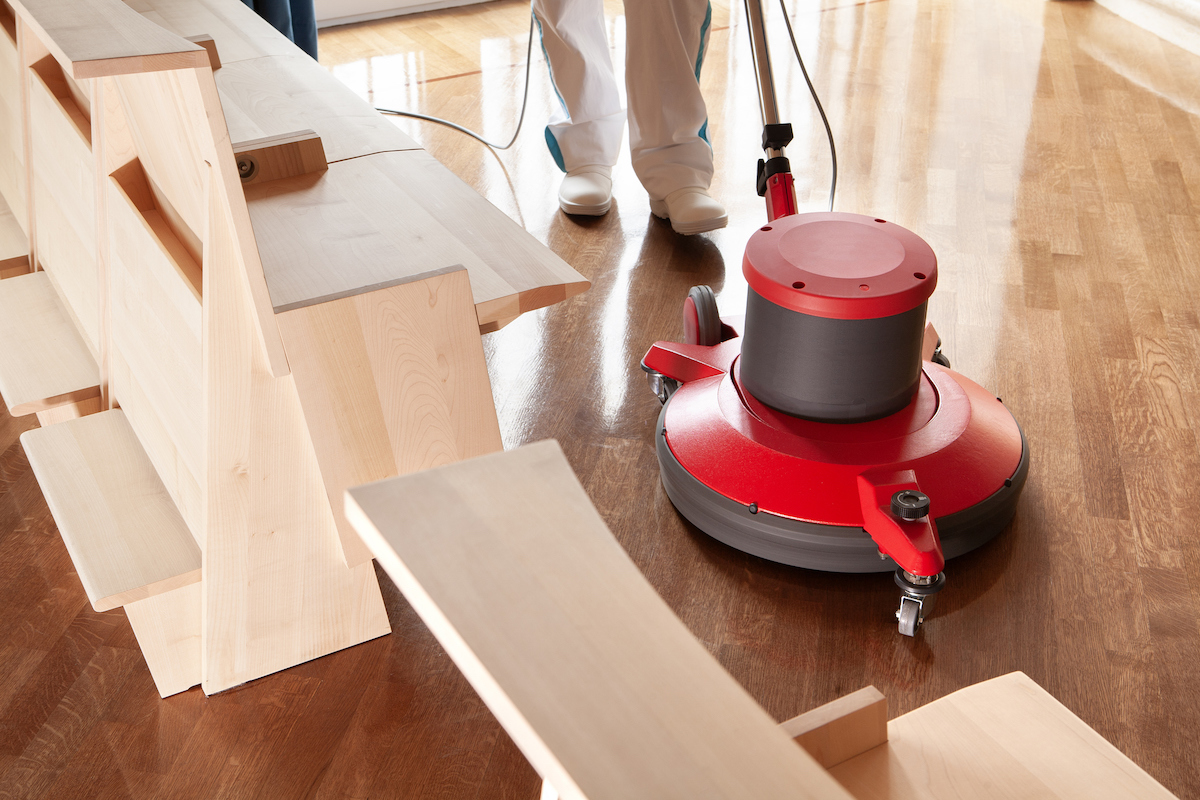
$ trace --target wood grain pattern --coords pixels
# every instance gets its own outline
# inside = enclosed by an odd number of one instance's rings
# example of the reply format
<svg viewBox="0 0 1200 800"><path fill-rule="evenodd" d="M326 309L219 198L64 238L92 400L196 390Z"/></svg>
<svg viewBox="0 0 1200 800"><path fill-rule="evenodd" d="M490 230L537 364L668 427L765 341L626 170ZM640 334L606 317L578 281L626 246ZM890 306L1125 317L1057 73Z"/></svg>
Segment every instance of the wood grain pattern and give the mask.
<svg viewBox="0 0 1200 800"><path fill-rule="evenodd" d="M280 314L279 321L297 390L337 525L344 556L350 567L369 561L371 556L342 514L344 492L349 487L501 450L502 445L466 270L459 269L397 286Z"/></svg>
<svg viewBox="0 0 1200 800"><path fill-rule="evenodd" d="M204 428L197 423L203 416L200 268L157 210L149 190L142 186L143 207L139 209L126 190L141 171L136 161L107 181L107 208L111 219L109 260L110 392L112 399L127 410L129 421L197 541L203 542L200 479L204 472Z"/></svg>
<svg viewBox="0 0 1200 800"><path fill-rule="evenodd" d="M0 283L0 340L5 344L0 349L0 393L13 414L29 414L99 396L99 376L97 366L81 336L66 314L47 274L41 272L11 278Z"/></svg>
<svg viewBox="0 0 1200 800"><path fill-rule="evenodd" d="M858 800L968 798L1160 798L1164 800L1176 797L1021 672L1016 672L971 686L902 715L888 723L888 743L832 768L831 772Z"/></svg>
<svg viewBox="0 0 1200 800"><path fill-rule="evenodd" d="M198 582L127 604L124 609L161 698L176 694L199 684L202 679L201 619L202 599L202 584Z"/></svg>
<svg viewBox="0 0 1200 800"><path fill-rule="evenodd" d="M205 237L204 286L204 401L206 506L203 681L204 692L211 694L390 632L371 563L348 569L343 560L338 535L292 377L275 378L253 332L256 322L253 302L245 286L245 263L238 245L227 193L215 188L207 193L210 205Z"/></svg>
<svg viewBox="0 0 1200 800"><path fill-rule="evenodd" d="M200 581L200 551L121 411L112 410L29 432L22 435L22 442L93 607L100 612Z"/></svg>
<svg viewBox="0 0 1200 800"><path fill-rule="evenodd" d="M813 759L794 745L695 640L648 585L596 513L556 442L549 441L348 490L345 512L364 540L539 773L566 798L808 797L839 798L847 796Z"/></svg>
<svg viewBox="0 0 1200 800"><path fill-rule="evenodd" d="M40 39L47 44L60 63L65 64L74 78L92 78L129 72L187 68L207 65L207 52L148 22L118 0L13 0L12 5Z"/></svg>

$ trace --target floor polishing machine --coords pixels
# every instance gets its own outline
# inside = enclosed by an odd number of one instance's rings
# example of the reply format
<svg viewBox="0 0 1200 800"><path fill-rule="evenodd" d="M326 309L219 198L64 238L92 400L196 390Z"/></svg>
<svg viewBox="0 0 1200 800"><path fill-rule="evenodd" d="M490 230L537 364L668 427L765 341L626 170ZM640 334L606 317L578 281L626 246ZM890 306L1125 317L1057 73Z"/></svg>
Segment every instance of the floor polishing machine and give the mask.
<svg viewBox="0 0 1200 800"><path fill-rule="evenodd" d="M655 342L641 364L663 406L657 423L656 446L663 486L678 511L706 534L737 549L783 564L842 573L893 572L901 593L896 617L901 635L915 636L945 585L944 561L975 549L999 534L1013 518L1029 465L1028 449L1017 421L997 397L951 369L936 333L925 321L927 302L937 283L937 259L931 247L915 233L887 220L847 213L799 213L785 148L792 139L791 125L779 123L760 1L747 0L747 13L763 113L765 159L759 161L758 191L766 200L768 222L749 238L742 269L749 285L745 319L721 318L711 288L694 286L683 304L684 342Z"/></svg>

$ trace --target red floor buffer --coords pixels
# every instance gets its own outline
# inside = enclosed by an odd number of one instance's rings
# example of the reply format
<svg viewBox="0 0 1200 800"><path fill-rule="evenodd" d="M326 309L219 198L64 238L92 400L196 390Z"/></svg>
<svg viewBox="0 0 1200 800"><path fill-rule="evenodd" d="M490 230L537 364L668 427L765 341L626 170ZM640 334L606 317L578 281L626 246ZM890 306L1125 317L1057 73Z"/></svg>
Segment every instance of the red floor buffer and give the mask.
<svg viewBox="0 0 1200 800"><path fill-rule="evenodd" d="M791 125L779 123L760 0L748 0L747 9L763 110L766 159L759 162L758 193L765 197L769 222L753 234L745 250L743 270L749 286L745 320L720 318L712 290L694 286L684 303L684 343L656 342L642 360L652 388L663 402L655 437L662 484L678 511L706 534L735 548L780 563L826 571L856 573L893 571L902 595L896 616L901 634L914 636L945 585L944 562L987 543L1010 523L1028 471L1028 449L1016 420L997 397L950 369L933 328L925 323L926 306L937 280L936 255L915 233L886 220L846 213L797 213L793 180L783 148L792 140Z"/></svg>

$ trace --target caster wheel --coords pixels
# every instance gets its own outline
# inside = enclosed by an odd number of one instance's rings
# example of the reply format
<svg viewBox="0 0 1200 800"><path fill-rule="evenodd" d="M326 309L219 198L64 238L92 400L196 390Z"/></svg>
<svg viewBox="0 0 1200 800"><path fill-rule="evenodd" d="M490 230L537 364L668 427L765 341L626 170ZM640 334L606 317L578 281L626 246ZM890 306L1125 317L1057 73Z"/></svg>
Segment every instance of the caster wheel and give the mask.
<svg viewBox="0 0 1200 800"><path fill-rule="evenodd" d="M942 343L939 337L934 352L931 358L932 362L949 369L951 368L951 362L941 349Z"/></svg>
<svg viewBox="0 0 1200 800"><path fill-rule="evenodd" d="M683 309L684 343L707 346L714 346L722 342L722 326L714 293L708 285L699 285L691 288L684 302Z"/></svg>
<svg viewBox="0 0 1200 800"><path fill-rule="evenodd" d="M921 604L916 601L905 597L901 599L900 607L896 614L898 622L899 633L909 637L914 637L921 622L920 615Z"/></svg>
<svg viewBox="0 0 1200 800"><path fill-rule="evenodd" d="M672 378L666 377L657 371L646 369L647 377L650 388L662 404L666 404L675 391L679 386L679 382Z"/></svg>

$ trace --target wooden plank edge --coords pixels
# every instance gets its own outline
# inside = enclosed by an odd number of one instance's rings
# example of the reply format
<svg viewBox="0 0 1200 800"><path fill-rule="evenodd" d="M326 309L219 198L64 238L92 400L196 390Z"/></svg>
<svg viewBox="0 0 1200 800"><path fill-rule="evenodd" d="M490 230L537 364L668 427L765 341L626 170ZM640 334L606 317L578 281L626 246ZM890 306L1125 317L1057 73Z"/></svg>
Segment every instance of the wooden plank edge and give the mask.
<svg viewBox="0 0 1200 800"><path fill-rule="evenodd" d="M551 774L542 776L567 797L584 798L584 793L530 723L400 558L355 499L354 493L359 487L346 489L344 500L344 514L364 542L376 555L376 559L393 581L430 632L438 632L435 637L477 694L496 718L510 720L505 730L531 764L537 764Z"/></svg>
<svg viewBox="0 0 1200 800"><path fill-rule="evenodd" d="M30 267L28 253L17 256L0 260L0 280L18 276L30 272Z"/></svg>
<svg viewBox="0 0 1200 800"><path fill-rule="evenodd" d="M36 413L50 411L65 406L81 403L91 399L100 397L100 387L97 379L98 384L48 398L33 400L15 404L9 406L9 413L13 416L23 416Z"/></svg>
<svg viewBox="0 0 1200 800"><path fill-rule="evenodd" d="M792 738L826 770L888 741L886 697L873 686L868 686L855 692L806 712L780 724L780 728Z"/></svg>
<svg viewBox="0 0 1200 800"><path fill-rule="evenodd" d="M290 375L290 368L274 313L247 205L244 197L220 98L212 71L207 67L196 71L209 122L212 138L214 163L210 164L206 185L208 214L220 213L221 221L233 231L239 252L240 272L254 312L255 331L272 376L277 379ZM216 220L210 218L207 222L209 236ZM214 202L217 195L224 195L224 202Z"/></svg>
<svg viewBox="0 0 1200 800"><path fill-rule="evenodd" d="M9 0L14 13L40 41L45 48L63 65L70 65L70 74L77 79L82 79L204 66L208 66L209 56L203 47L189 42L162 28L121 2L114 2L111 7L121 10L118 15L126 18L121 20L120 32L125 39L150 26L178 40L178 45L172 45L170 50L126 56L116 56L87 60L75 60L64 50L53 35L40 23L35 14L22 0Z"/></svg>
<svg viewBox="0 0 1200 800"><path fill-rule="evenodd" d="M35 412L41 428L89 415L99 413L102 409L102 396L98 396L76 403L62 405L50 410Z"/></svg>
<svg viewBox="0 0 1200 800"><path fill-rule="evenodd" d="M202 581L202 568L198 567L193 570L158 581L101 598L89 598L95 611L100 612L110 610L166 593Z"/></svg>
<svg viewBox="0 0 1200 800"><path fill-rule="evenodd" d="M152 54L71 62L71 76L77 79L90 79L151 72L210 67L209 55L205 48L197 45L190 49Z"/></svg>
<svg viewBox="0 0 1200 800"><path fill-rule="evenodd" d="M220 69L222 65L215 39L211 35L205 34L183 37L188 41L202 47L207 51L209 64L211 68L214 72Z"/></svg>
<svg viewBox="0 0 1200 800"><path fill-rule="evenodd" d="M503 297L476 303L476 312L481 334L497 331L518 318L521 314L556 304L586 291L590 288L590 281L584 280L546 285Z"/></svg>
<svg viewBox="0 0 1200 800"><path fill-rule="evenodd" d="M300 309L386 289L405 284L418 282L438 276L466 270L465 266L461 264L454 264L375 284L363 286L305 300L273 307L273 311L277 315Z"/></svg>

